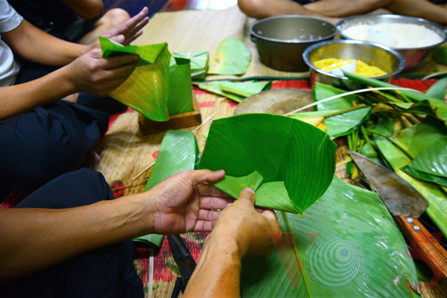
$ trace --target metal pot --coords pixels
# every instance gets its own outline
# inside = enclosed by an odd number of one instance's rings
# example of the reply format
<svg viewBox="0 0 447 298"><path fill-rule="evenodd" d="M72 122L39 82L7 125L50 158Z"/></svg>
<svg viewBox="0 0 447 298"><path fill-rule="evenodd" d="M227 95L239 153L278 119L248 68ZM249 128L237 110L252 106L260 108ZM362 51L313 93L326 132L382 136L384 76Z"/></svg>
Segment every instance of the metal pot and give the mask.
<svg viewBox="0 0 447 298"><path fill-rule="evenodd" d="M300 15L286 15L284 16L275 16L256 21L251 27L250 32L251 39L256 45L261 62L267 66L277 70L286 71L307 71L308 67L302 58L302 54L307 47L318 42L331 39L336 35L336 27L331 23L320 18Z"/></svg>
<svg viewBox="0 0 447 298"><path fill-rule="evenodd" d="M353 83L345 77L327 73L315 66L314 63L319 60L328 58L351 59L358 59L372 66L376 66L388 73L384 76L374 77L374 79L389 81L394 76L403 70L405 65L405 61L401 54L394 50L386 46L380 44L363 41L353 40L333 40L319 43L307 48L303 54L303 58L306 63L311 69L311 77L310 75L311 87L315 82L319 82L341 87L347 87L354 90L360 86L349 85Z"/></svg>
<svg viewBox="0 0 447 298"><path fill-rule="evenodd" d="M372 14L368 15L363 15L348 17L339 22L336 26L341 37L345 39L352 39L343 33L343 31L352 26L362 24L388 24L392 23L421 25L437 33L441 38L443 40L436 44L424 47L410 48L392 48L402 54L406 62L405 69L409 69L414 67L421 63L425 57L429 54L432 49L438 46L446 41L447 35L443 27L440 25L422 18L389 14Z"/></svg>

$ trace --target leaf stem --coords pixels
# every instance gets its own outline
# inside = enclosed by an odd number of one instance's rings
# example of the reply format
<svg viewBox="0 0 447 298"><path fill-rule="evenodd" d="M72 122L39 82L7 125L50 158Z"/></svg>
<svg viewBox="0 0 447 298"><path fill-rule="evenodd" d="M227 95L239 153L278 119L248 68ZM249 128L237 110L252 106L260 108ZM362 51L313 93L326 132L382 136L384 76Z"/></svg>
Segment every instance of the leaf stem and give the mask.
<svg viewBox="0 0 447 298"><path fill-rule="evenodd" d="M368 130L370 133L379 135L385 138L391 142L395 145L411 159L415 159L415 157L402 143L397 140L382 133L374 130Z"/></svg>

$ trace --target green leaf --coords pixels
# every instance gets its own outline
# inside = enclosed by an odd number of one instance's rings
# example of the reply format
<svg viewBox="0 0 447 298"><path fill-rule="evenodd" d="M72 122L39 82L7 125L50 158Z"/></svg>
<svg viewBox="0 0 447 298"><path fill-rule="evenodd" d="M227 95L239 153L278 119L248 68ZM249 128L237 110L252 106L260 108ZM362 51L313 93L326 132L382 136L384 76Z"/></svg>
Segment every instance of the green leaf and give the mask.
<svg viewBox="0 0 447 298"><path fill-rule="evenodd" d="M412 282L417 282L416 269L412 259L408 255L406 243L385 206L376 194L345 183L335 177L329 188L322 198L306 210L304 218L293 214L278 216L283 233L293 234L283 234L284 244L277 247L271 255L245 259L242 265L241 282L242 297L411 297L405 276ZM290 236L293 240L293 246L287 242Z"/></svg>
<svg viewBox="0 0 447 298"><path fill-rule="evenodd" d="M356 101L356 95L347 95L347 96L335 99L327 102L321 103L316 106L319 111L332 110L343 110L352 107L352 103ZM337 88L330 85L323 84L318 82L316 82L313 89L313 97L315 101L319 101L339 94L346 93L346 91Z"/></svg>
<svg viewBox="0 0 447 298"><path fill-rule="evenodd" d="M444 44L434 49L432 53L432 58L436 63L440 64L447 65L447 45Z"/></svg>
<svg viewBox="0 0 447 298"><path fill-rule="evenodd" d="M192 98L192 86L191 77L190 60L182 58L173 58L174 62L171 65L169 71L169 94L168 107L169 115L172 115L189 112L193 111Z"/></svg>
<svg viewBox="0 0 447 298"><path fill-rule="evenodd" d="M211 74L230 75L241 75L245 74L249 66L251 58L251 54L250 50L246 44L240 39L236 38L226 38L219 44L212 61L209 73Z"/></svg>
<svg viewBox="0 0 447 298"><path fill-rule="evenodd" d="M311 205L322 195L329 185L335 170L335 145L324 132L306 123L283 116L264 114L247 114L216 120L212 124L199 167L214 170L224 169L227 175L235 177L244 177L256 171L265 178L257 192L257 202L275 200L279 195L273 192L268 195L267 190L274 188L281 192L279 183L267 186L263 185L270 182L283 182L287 194L295 208L286 211L293 212L302 212ZM271 206L263 206L272 208L278 204L272 202ZM286 200L282 196L280 200Z"/></svg>
<svg viewBox="0 0 447 298"><path fill-rule="evenodd" d="M114 55L125 53L131 53L140 55L140 61L135 69L127 80L109 94L113 98L138 111L146 117L155 121L167 121L169 118L168 106L169 94L169 75L170 55L166 43L152 45L138 46L124 46L103 37L99 37L101 48L103 52L103 57L108 57Z"/></svg>
<svg viewBox="0 0 447 298"><path fill-rule="evenodd" d="M176 58L182 58L189 59L191 62L191 74L192 78L196 79L201 80L205 79L208 68L209 60L209 56L208 52L174 52L173 55Z"/></svg>
<svg viewBox="0 0 447 298"><path fill-rule="evenodd" d="M223 96L235 101L240 102L246 97L259 93L271 87L271 82L268 81L262 82L249 81L245 82L218 81L217 81L209 82L198 83L197 86L201 89Z"/></svg>
<svg viewBox="0 0 447 298"><path fill-rule="evenodd" d="M191 131L176 130L176 131L169 130L165 135L159 150L158 156L152 172L145 188L145 192L150 189L167 178L179 172L187 170L193 170L196 162L198 151L197 143L193 134ZM135 238L134 241L159 248L163 240L163 235L151 234Z"/></svg>
<svg viewBox="0 0 447 298"><path fill-rule="evenodd" d="M418 154L415 159L407 165L415 170L423 172L432 175L439 176L447 178L447 136L445 136L437 140L432 145L427 147Z"/></svg>
<svg viewBox="0 0 447 298"><path fill-rule="evenodd" d="M372 109L371 107L365 107L359 109L331 117L325 118L324 122L327 128L327 132L332 138L336 138L341 136L345 136L353 132L353 131L370 117Z"/></svg>
<svg viewBox="0 0 447 298"><path fill-rule="evenodd" d="M234 198L238 198L241 191L246 188L250 188L254 191L256 191L262 183L263 179L262 175L255 171L247 176L241 177L234 177L226 175L223 179L215 183L214 182L214 186L220 189L226 189L228 194Z"/></svg>
<svg viewBox="0 0 447 298"><path fill-rule="evenodd" d="M383 137L375 136L375 142L377 147L380 151L382 155L397 174L419 191L427 200L430 204L426 211L429 216L442 232L445 235L447 235L447 199L444 193L437 185L421 181L410 176L401 170L404 166L408 165L411 161L405 153L404 153L390 141ZM406 141L399 137L399 140L403 143L410 143L413 141L406 140ZM405 134L410 136L413 134Z"/></svg>
<svg viewBox="0 0 447 298"><path fill-rule="evenodd" d="M412 176L421 180L438 184L442 186L447 187L447 178L441 177L442 176L431 175L415 169L407 165L408 166L403 167L402 170L403 171L408 174Z"/></svg>
<svg viewBox="0 0 447 298"><path fill-rule="evenodd" d="M351 80L357 83L363 84L367 86L376 87L390 87L396 88L400 87L398 86L378 80L369 78L362 77L349 72L343 71L345 76ZM400 91L395 91L399 94L401 94L415 101L430 100L434 100L438 101L438 99L433 97L426 94L415 91L398 90Z"/></svg>
<svg viewBox="0 0 447 298"><path fill-rule="evenodd" d="M444 100L445 97L447 92L447 78L444 78L439 80L435 83L427 90L426 94L434 98L436 98L440 100Z"/></svg>

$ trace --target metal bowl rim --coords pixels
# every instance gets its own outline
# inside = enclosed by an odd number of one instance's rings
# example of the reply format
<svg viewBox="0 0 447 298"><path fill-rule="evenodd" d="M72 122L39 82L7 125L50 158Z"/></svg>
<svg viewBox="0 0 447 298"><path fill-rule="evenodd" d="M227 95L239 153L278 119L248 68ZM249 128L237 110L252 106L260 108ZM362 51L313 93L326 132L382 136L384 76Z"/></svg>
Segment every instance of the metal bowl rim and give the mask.
<svg viewBox="0 0 447 298"><path fill-rule="evenodd" d="M262 40L273 42L289 44L299 44L312 43L322 41L333 37L337 34L337 30L336 25L322 18L318 17L303 15L283 15L279 16L274 16L255 21L250 28L250 35ZM297 41L280 39L268 37L259 34L254 32L253 28L257 25L261 23L267 22L273 19L296 18L298 17L300 19L312 19L321 21L326 23L334 29L334 32L321 38L303 41Z"/></svg>
<svg viewBox="0 0 447 298"><path fill-rule="evenodd" d="M371 42L356 40L349 39L347 40L341 40L323 41L308 47L303 53L302 55L305 62L310 68L319 73L321 73L331 77L342 79L349 79L344 76L339 76L328 73L314 66L312 62L309 60L309 56L312 51L327 45L336 44L358 44L375 47L379 48L388 52L396 56L399 64L395 71L392 72L385 75L376 77L372 77L372 79L385 79L394 76L399 73L404 69L405 65L405 60L402 54L395 50L387 46L380 44Z"/></svg>
<svg viewBox="0 0 447 298"><path fill-rule="evenodd" d="M440 37L443 39L439 42L433 45L421 47L405 48L392 48L399 51L412 50L421 50L433 48L438 46L442 44L447 40L447 36L446 29L439 24L436 23L423 18L417 17L399 15L391 14L371 14L369 15L360 15L347 17L335 24L337 31L342 38L350 40L357 40L343 34L340 27L346 23L349 24L349 22L356 19L360 19L365 16L369 18L371 17L374 18L377 16L377 19L383 18L394 19L410 19L414 21L422 22L437 28L445 35Z"/></svg>

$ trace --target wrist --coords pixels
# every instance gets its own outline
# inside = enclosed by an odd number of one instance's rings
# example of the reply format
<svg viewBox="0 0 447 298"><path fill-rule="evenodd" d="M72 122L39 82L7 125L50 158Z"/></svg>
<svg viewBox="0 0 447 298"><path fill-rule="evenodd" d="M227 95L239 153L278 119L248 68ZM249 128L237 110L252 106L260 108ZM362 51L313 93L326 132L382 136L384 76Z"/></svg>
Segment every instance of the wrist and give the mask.
<svg viewBox="0 0 447 298"><path fill-rule="evenodd" d="M132 210L131 215L131 220L134 224L135 231L139 236L154 233L155 229L155 219L157 211L155 205L155 199L151 196L150 192L145 192L138 194L132 195L125 197L127 205L131 207Z"/></svg>

